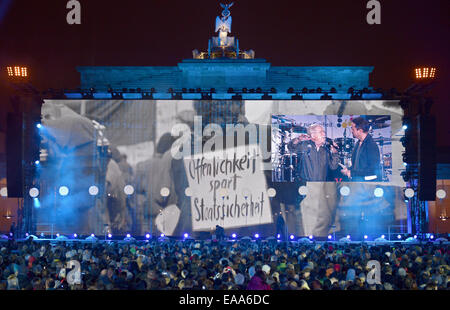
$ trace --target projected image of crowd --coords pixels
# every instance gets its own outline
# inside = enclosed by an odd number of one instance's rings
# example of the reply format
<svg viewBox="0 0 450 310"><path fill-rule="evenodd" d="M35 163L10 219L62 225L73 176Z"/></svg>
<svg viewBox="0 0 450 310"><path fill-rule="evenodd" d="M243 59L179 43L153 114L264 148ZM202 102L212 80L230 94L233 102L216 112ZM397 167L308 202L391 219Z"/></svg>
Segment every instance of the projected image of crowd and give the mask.
<svg viewBox="0 0 450 310"><path fill-rule="evenodd" d="M233 242L203 241L177 241L117 242L57 243L29 241L24 242L8 241L0 244L0 290L446 290L450 288L449 273L450 250L447 244L439 243L369 245L362 243L355 244L329 243L248 242L240 241ZM369 271L366 267L369 260L377 260L381 266L379 284L368 280ZM79 284L74 283L74 274L77 270L68 268L68 263L75 260L80 263Z"/></svg>

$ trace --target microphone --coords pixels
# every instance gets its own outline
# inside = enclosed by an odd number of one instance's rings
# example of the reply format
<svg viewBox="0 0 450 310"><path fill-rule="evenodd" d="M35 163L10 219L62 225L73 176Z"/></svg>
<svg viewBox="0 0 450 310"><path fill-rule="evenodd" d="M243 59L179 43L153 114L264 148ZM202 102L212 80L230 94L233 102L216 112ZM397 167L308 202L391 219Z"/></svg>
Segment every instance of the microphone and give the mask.
<svg viewBox="0 0 450 310"><path fill-rule="evenodd" d="M332 144L333 146L333 140L330 138L326 138L325 147L330 151L331 149Z"/></svg>

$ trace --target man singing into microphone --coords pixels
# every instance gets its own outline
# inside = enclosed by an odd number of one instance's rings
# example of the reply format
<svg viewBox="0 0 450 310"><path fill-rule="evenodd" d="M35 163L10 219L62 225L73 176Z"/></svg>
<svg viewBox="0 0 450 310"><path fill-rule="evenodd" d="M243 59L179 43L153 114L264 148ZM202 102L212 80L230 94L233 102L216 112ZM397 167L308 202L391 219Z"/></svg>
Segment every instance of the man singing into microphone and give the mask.
<svg viewBox="0 0 450 310"><path fill-rule="evenodd" d="M328 169L335 170L338 168L339 158L335 143L327 145L326 142L325 131L323 126L315 123L309 126L307 130L309 138L306 141L305 137L300 137L289 142L288 147L289 151L296 154L300 157L299 166L299 176L302 181L327 181L327 175Z"/></svg>
<svg viewBox="0 0 450 310"><path fill-rule="evenodd" d="M298 167L300 179L298 185L306 186L307 190L307 194L303 196L299 206L301 213L301 220L303 235L326 236L334 222L336 213L336 184L333 182L327 182L327 174L329 169L334 170L338 168L339 158L337 151L337 146L333 143L327 143L324 127L319 124L311 124L307 130L308 136L295 139L288 144L288 148L292 153L296 153L300 159Z"/></svg>
<svg viewBox="0 0 450 310"><path fill-rule="evenodd" d="M367 120L361 117L359 117L352 120L351 130L354 138L358 140L352 154L351 161L353 165L349 168L346 167L340 171L353 181L381 181L380 152L378 146L369 133L370 125Z"/></svg>

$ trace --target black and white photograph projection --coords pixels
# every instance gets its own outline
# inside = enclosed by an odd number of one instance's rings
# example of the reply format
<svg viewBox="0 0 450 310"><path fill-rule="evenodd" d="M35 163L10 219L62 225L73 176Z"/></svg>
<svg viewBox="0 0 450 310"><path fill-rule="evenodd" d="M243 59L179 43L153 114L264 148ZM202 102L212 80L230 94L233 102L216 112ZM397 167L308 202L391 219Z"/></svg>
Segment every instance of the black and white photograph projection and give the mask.
<svg viewBox="0 0 450 310"><path fill-rule="evenodd" d="M389 115L326 115L322 116L310 115L272 115L272 143L273 159L272 178L274 182L330 181L335 182L391 182L392 172L391 122Z"/></svg>
<svg viewBox="0 0 450 310"><path fill-rule="evenodd" d="M46 100L42 108L41 161L36 178L41 195L34 202L36 232L75 234L153 236L196 237L215 234L216 228L223 228L226 235L251 236L306 236L325 237L331 233L385 233L389 226L406 220L407 216L402 190L405 185L400 173L402 169L402 111L397 101L363 100L298 100L77 100ZM318 131L323 142L322 148L327 160L316 160L325 168L319 172L309 169L301 170L301 157L317 151L315 141ZM365 164L367 155L370 159L370 165Z"/></svg>

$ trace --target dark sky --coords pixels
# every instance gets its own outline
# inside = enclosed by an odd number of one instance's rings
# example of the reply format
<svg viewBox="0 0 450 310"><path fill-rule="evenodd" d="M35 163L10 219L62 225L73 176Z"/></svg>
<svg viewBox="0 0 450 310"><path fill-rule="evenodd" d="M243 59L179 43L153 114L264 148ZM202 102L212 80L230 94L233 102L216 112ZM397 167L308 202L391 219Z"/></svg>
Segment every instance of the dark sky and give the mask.
<svg viewBox="0 0 450 310"><path fill-rule="evenodd" d="M231 10L233 19L232 34L240 39L240 48L255 50L257 58L266 58L273 66L325 66L329 65L374 66L374 71L371 77L371 87L404 90L413 82L413 67L420 65L432 65L437 67L439 82L432 92L435 102L433 110L438 122L438 145L450 147L450 132L447 119L450 115L449 76L450 0L381 0L381 25L367 25L366 20L366 0L289 0L268 1L264 0L236 0ZM174 66L183 59L192 57L192 49L207 50L207 39L213 36L215 18L223 11L218 3L230 1L210 0L182 1L178 0L130 0L126 1L80 0L82 7L82 25L70 25L66 23L66 0L0 0L0 65L23 63L30 66L34 84L40 88L76 88L79 84L79 76L75 67L81 65L142 66Z"/></svg>

